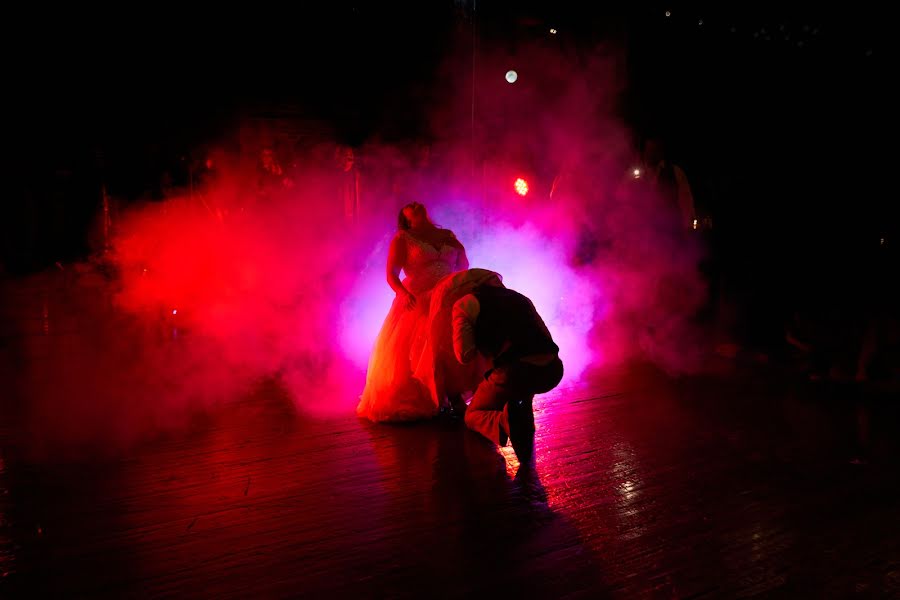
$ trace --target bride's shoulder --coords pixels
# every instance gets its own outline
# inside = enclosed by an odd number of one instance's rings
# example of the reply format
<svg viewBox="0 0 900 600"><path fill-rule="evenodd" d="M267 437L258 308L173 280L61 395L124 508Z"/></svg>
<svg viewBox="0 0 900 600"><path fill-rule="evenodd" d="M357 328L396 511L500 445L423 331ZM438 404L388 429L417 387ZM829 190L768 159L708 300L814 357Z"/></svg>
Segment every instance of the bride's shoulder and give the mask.
<svg viewBox="0 0 900 600"><path fill-rule="evenodd" d="M408 233L403 230L397 230L391 239L390 246L395 247L401 245L405 246L408 242Z"/></svg>

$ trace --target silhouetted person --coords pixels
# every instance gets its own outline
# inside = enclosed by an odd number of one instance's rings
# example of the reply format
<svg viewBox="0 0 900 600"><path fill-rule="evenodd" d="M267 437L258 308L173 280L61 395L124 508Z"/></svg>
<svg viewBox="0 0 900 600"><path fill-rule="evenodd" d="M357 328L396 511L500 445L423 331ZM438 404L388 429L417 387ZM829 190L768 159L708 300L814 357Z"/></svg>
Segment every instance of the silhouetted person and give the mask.
<svg viewBox="0 0 900 600"><path fill-rule="evenodd" d="M685 228L693 228L696 217L693 195L686 176L683 170L668 159L663 141L652 138L646 141L642 150L641 159L642 164L639 176L669 206L677 210L679 215L681 225Z"/></svg>
<svg viewBox="0 0 900 600"><path fill-rule="evenodd" d="M349 146L341 145L335 148L334 157L334 164L337 170L337 190L339 201L342 207L344 219L349 223L358 223L360 219L360 174L354 150Z"/></svg>

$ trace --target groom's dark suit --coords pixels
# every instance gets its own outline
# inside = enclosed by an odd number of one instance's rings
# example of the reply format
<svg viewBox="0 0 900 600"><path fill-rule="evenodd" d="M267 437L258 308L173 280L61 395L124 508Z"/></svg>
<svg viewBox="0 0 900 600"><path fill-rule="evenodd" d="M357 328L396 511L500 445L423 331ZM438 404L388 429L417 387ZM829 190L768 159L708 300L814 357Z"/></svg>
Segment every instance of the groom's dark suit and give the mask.
<svg viewBox="0 0 900 600"><path fill-rule="evenodd" d="M477 352L492 360L492 368L478 387L465 416L467 426L502 446L511 438L516 451L520 456L534 430L532 407L533 396L553 389L562 379L563 367L558 355L559 349L543 321L528 298L517 292L499 285L484 285L455 303L453 310L453 330L454 352L461 363L469 362Z"/></svg>

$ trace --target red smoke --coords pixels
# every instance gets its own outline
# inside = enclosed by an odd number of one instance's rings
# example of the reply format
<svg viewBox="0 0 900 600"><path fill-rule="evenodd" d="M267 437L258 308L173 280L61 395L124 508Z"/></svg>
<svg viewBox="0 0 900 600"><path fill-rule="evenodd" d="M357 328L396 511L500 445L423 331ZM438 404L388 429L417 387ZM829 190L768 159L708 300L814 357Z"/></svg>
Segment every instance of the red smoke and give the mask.
<svg viewBox="0 0 900 600"><path fill-rule="evenodd" d="M392 297L383 275L388 243L401 205L412 199L424 201L437 223L454 230L467 249L471 265L501 272L507 285L532 297L561 347L568 382L575 382L593 367L633 358L648 359L673 372L698 368L701 349L689 320L703 300L706 289L698 273L699 247L658 199L630 188L633 140L616 114L622 84L617 55L599 51L587 61L536 49L494 56L484 50L478 86L476 141L481 169L472 169L471 136L452 135L449 126L464 109L454 104L434 110L432 157L372 142L355 154L353 168L359 171L360 205L348 220L342 189L347 177L327 156L301 158L297 167L259 194L257 171L232 168L190 194L132 208L117 225L112 258L118 274L111 281L84 277L67 292L67 306L77 306L78 333L31 362L24 390L31 406L32 426L37 444L127 442L185 423L195 411L245 394L261 380L275 378L285 386L301 414L351 414L363 385L367 355ZM528 195L520 198L509 186L522 173L530 173ZM522 64L514 87L504 81L506 64Z"/></svg>

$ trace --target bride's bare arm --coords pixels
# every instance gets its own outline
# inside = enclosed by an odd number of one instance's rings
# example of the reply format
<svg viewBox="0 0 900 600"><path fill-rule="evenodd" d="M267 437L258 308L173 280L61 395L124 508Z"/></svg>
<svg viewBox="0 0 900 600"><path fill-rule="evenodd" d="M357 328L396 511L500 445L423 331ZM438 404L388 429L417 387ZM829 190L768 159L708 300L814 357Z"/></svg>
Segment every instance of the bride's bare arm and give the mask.
<svg viewBox="0 0 900 600"><path fill-rule="evenodd" d="M457 259L456 271L468 270L469 266L469 262L464 247L460 247Z"/></svg>
<svg viewBox="0 0 900 600"><path fill-rule="evenodd" d="M452 231L447 230L449 235L447 243L456 248L458 251L455 271L459 271L469 269L469 262L466 253L465 248Z"/></svg>
<svg viewBox="0 0 900 600"><path fill-rule="evenodd" d="M410 308L415 305L415 298L402 284L399 275L406 261L406 245L400 235L396 235L391 241L387 263L386 272L387 281L392 290L399 296L403 296L407 297L407 303Z"/></svg>

